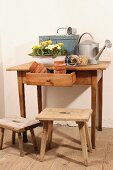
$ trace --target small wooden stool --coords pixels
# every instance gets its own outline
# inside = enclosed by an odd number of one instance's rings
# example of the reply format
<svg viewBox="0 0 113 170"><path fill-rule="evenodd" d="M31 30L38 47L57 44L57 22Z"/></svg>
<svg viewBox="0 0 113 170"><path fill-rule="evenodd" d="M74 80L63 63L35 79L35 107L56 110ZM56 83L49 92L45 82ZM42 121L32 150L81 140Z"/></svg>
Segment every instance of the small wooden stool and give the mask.
<svg viewBox="0 0 113 170"><path fill-rule="evenodd" d="M87 121L88 121L92 113L92 110L90 109L77 109L59 108L46 108L35 118L43 121L43 131L41 143L40 157L40 161L43 161L46 147L47 136L48 134L48 146L50 149L51 145L52 138L53 122L54 120L61 121L76 121L77 125L78 124L80 135L81 142L83 155L84 157L84 162L87 167L88 163L88 158L87 145L90 153L91 151L92 153L92 145L90 139L87 125Z"/></svg>
<svg viewBox="0 0 113 170"><path fill-rule="evenodd" d="M33 143L35 151L37 151L38 147L37 149L37 144L33 128L35 128L39 125L39 121L35 120L30 120L25 118L19 117L21 118L6 118L0 119L0 127L1 131L0 140L0 149L2 149L3 141L4 133L4 129L12 130L14 133L18 133L19 146L20 152L20 156L24 156L23 145L22 137L21 133L26 132L24 131L30 130Z"/></svg>

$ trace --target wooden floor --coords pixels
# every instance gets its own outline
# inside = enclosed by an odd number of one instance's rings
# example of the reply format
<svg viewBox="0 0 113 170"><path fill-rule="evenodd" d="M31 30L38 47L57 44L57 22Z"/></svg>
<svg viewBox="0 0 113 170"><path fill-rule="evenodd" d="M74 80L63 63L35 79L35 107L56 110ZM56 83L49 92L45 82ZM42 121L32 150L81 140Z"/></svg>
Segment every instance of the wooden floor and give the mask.
<svg viewBox="0 0 113 170"><path fill-rule="evenodd" d="M53 138L52 149L47 151L45 157L45 161L43 162L38 162L39 154L38 152L37 156L34 152L32 144L29 142L26 144L24 144L24 149L26 153L25 157L20 157L19 154L18 143L17 141L15 146L14 147L11 143L11 132L6 130L4 142L3 149L0 153L0 170L76 170L113 170L113 129L110 129L104 128L102 132L97 131L96 138L96 149L92 151L94 152L89 154L89 166L85 167L82 162L83 162L79 135L77 127L71 127L55 126L54 131ZM40 140L42 127L35 129L35 132L37 137L37 141L40 147ZM29 133L29 141L31 140Z"/></svg>

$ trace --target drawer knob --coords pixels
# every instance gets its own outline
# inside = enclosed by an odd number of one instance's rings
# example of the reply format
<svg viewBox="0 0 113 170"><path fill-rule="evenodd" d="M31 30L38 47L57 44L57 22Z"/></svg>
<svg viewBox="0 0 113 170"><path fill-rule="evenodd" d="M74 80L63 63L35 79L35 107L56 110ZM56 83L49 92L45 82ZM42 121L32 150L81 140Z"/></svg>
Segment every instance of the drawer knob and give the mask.
<svg viewBox="0 0 113 170"><path fill-rule="evenodd" d="M48 79L47 82L51 82L51 79Z"/></svg>
<svg viewBox="0 0 113 170"><path fill-rule="evenodd" d="M54 84L51 79L49 79L45 82L52 84L50 85L54 85Z"/></svg>

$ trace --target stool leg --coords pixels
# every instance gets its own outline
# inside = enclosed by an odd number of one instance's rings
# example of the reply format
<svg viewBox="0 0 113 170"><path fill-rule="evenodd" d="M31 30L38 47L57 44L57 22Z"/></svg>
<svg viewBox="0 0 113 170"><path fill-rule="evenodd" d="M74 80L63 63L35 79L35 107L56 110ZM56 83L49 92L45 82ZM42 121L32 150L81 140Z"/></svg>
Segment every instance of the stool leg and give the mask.
<svg viewBox="0 0 113 170"><path fill-rule="evenodd" d="M50 149L51 147L52 139L53 125L53 121L49 121L48 124L48 135L47 148Z"/></svg>
<svg viewBox="0 0 113 170"><path fill-rule="evenodd" d="M89 152L92 152L92 146L91 142L88 128L87 123L88 122L85 122L85 126L86 138Z"/></svg>
<svg viewBox="0 0 113 170"><path fill-rule="evenodd" d="M0 138L0 150L2 150L3 143L4 133L4 128L1 128L0 131L1 129Z"/></svg>
<svg viewBox="0 0 113 170"><path fill-rule="evenodd" d="M26 131L24 132L23 133L23 142L26 143L28 142L27 133L27 131Z"/></svg>
<svg viewBox="0 0 113 170"><path fill-rule="evenodd" d="M44 159L45 152L46 146L47 137L48 125L48 121L44 121L43 124L43 129L41 143L40 156L40 161L43 161Z"/></svg>
<svg viewBox="0 0 113 170"><path fill-rule="evenodd" d="M86 137L85 130L85 126L84 122L79 122L78 124L80 135L81 140L82 150L84 158L84 163L87 167L88 165L88 155L87 148Z"/></svg>
<svg viewBox="0 0 113 170"><path fill-rule="evenodd" d="M30 129L31 136L34 147L34 150L37 151L38 151L37 143L36 138L34 132L34 130L32 129Z"/></svg>
<svg viewBox="0 0 113 170"><path fill-rule="evenodd" d="M20 155L22 158L24 156L23 145L23 143L21 133L18 133L18 139L19 143Z"/></svg>
<svg viewBox="0 0 113 170"><path fill-rule="evenodd" d="M16 134L13 130L12 135L12 144L15 144L15 140Z"/></svg>

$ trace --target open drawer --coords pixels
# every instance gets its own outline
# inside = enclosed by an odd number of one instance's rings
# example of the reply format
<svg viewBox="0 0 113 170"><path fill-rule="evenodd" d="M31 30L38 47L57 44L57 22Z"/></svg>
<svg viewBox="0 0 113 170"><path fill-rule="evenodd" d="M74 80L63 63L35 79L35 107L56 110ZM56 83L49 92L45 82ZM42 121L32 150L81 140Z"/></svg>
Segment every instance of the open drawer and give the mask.
<svg viewBox="0 0 113 170"><path fill-rule="evenodd" d="M69 74L62 74L46 73L26 73L26 83L30 85L35 85L50 86L71 86L75 83L76 79L76 75L75 72L73 72Z"/></svg>

